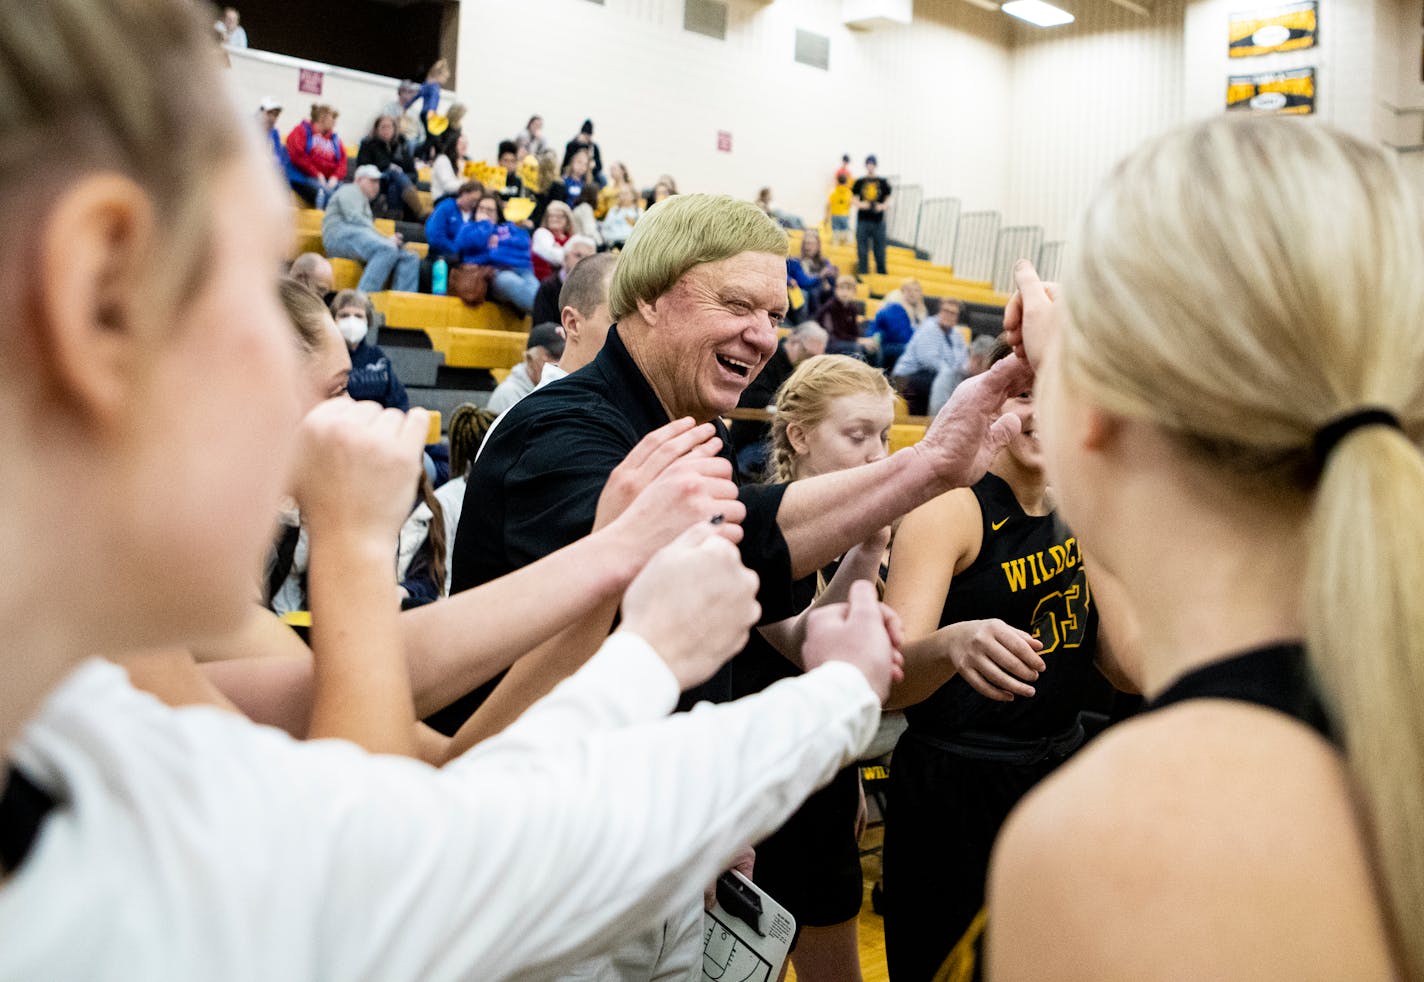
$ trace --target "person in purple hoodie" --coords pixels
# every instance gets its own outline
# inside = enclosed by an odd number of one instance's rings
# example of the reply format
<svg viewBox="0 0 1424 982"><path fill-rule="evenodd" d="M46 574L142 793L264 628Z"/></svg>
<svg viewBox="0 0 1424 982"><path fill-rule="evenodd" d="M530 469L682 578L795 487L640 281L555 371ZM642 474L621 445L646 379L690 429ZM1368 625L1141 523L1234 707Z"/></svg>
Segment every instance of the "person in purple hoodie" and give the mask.
<svg viewBox="0 0 1424 982"><path fill-rule="evenodd" d="M503 202L497 195L486 193L478 200L473 219L461 228L456 241L461 261L494 267L497 271L489 288L494 297L510 304L526 314L531 311L539 283L532 270L531 244L528 232L521 227L503 220Z"/></svg>

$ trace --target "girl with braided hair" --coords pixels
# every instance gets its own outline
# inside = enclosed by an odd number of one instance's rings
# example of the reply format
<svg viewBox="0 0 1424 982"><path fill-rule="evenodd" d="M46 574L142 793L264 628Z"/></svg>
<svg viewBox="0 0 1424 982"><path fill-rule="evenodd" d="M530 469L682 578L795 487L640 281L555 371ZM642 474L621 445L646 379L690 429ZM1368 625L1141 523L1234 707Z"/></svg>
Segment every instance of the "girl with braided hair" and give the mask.
<svg viewBox="0 0 1424 982"><path fill-rule="evenodd" d="M791 958L802 982L857 982L861 978L856 922L863 895L858 842L864 823L863 800L855 764L842 769L827 787L816 793L779 830L756 846L755 881L795 916L800 929ZM874 462L887 456L889 431L894 415L893 392L883 373L856 358L823 354L803 361L777 392L769 445L769 481L784 483ZM889 538L888 528L853 549L840 561L796 583L803 614L759 629L734 664L733 685L737 695L760 691L778 680L800 674L799 645L810 609L840 600L857 578L883 584L882 566Z"/></svg>

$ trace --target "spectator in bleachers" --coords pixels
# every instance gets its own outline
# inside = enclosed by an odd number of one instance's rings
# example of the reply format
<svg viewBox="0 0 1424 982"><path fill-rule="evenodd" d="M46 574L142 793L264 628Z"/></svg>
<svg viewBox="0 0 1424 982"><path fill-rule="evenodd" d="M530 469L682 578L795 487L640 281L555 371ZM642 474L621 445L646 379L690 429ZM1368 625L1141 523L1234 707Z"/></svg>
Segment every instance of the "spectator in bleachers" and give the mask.
<svg viewBox="0 0 1424 982"><path fill-rule="evenodd" d="M838 184L843 183L847 183L852 179L851 162L851 158L849 154L842 154L840 165L834 175L834 179Z"/></svg>
<svg viewBox="0 0 1424 982"><path fill-rule="evenodd" d="M987 370L990 365L996 341L992 335L983 334L973 338L968 347L968 356L962 371L951 370L946 366L937 376L931 388L928 406L928 415L935 415L943 407L960 383Z"/></svg>
<svg viewBox="0 0 1424 982"><path fill-rule="evenodd" d="M370 328L374 318L374 308L368 296L361 291L348 289L338 293L330 307L338 329L350 352L351 370L348 382L348 393L354 400L376 402L384 407L405 411L409 409L409 398L386 353L370 339Z"/></svg>
<svg viewBox="0 0 1424 982"><path fill-rule="evenodd" d="M327 301L334 296L334 272L328 258L318 253L307 252L298 256L289 267L288 276Z"/></svg>
<svg viewBox="0 0 1424 982"><path fill-rule="evenodd" d="M856 282L851 276L845 276L837 280L833 296L823 304L815 319L828 335L827 352L834 354L841 354L866 360L870 357L869 346L862 336L860 325L860 311Z"/></svg>
<svg viewBox="0 0 1424 982"><path fill-rule="evenodd" d="M503 200L487 190L477 203L474 220L465 224L456 240L462 262L488 266L496 271L488 289L494 297L513 306L524 314L531 310L539 283L532 270L532 259L529 233L522 228L503 219Z"/></svg>
<svg viewBox="0 0 1424 982"><path fill-rule="evenodd" d="M534 192L535 205L529 218L532 227L537 228L542 225L545 212L551 202L567 202L567 191L559 172L557 155L553 150L547 150L537 158L537 171L532 185L526 182Z"/></svg>
<svg viewBox="0 0 1424 982"><path fill-rule="evenodd" d="M467 149L467 139L463 134L434 155L432 163L431 189L432 203L437 205L442 199L458 193L466 180L463 175Z"/></svg>
<svg viewBox="0 0 1424 982"><path fill-rule="evenodd" d="M580 149L575 151L562 171L562 178L566 194L565 200L569 202L577 202L581 197L585 186L593 182L590 170L590 157L586 149Z"/></svg>
<svg viewBox="0 0 1424 982"><path fill-rule="evenodd" d="M611 248L620 248L632 233L634 226L641 214L635 189L627 184L619 188L615 203L608 211L603 220L601 225L604 242Z"/></svg>
<svg viewBox="0 0 1424 982"><path fill-rule="evenodd" d="M462 185L456 195L443 198L436 206L425 224L430 259L443 258L451 264L460 262L458 243L459 232L467 222L473 220L476 206L485 189L478 181L469 181Z"/></svg>
<svg viewBox="0 0 1424 982"><path fill-rule="evenodd" d="M564 263L553 273L541 281L534 302L531 313L533 323L558 323L560 319L560 293L569 276L580 262L597 253L597 245L593 240L576 234L566 242L563 249Z"/></svg>
<svg viewBox="0 0 1424 982"><path fill-rule="evenodd" d="M381 172L381 188L385 201L384 217L414 221L423 220L425 211L416 187L417 175L414 159L408 146L399 134L397 120L389 116L383 115L377 117L370 134L361 140L356 160L357 167L372 165Z"/></svg>
<svg viewBox="0 0 1424 982"><path fill-rule="evenodd" d="M849 184L849 171L837 172L837 181L828 198L826 216L832 230L832 240L835 245L847 245L850 240L850 215L854 199L854 195Z"/></svg>
<svg viewBox="0 0 1424 982"><path fill-rule="evenodd" d="M672 176L665 174L660 176L656 184L643 192L644 207L649 207L667 198L678 194L677 186L675 180Z"/></svg>
<svg viewBox="0 0 1424 982"><path fill-rule="evenodd" d="M857 765L841 769L828 785L809 798L783 826L756 846L756 883L787 908L797 922L798 934L790 959L801 982L861 982L857 921L863 895L859 840L866 819ZM804 360L777 390L769 443L772 466L764 480L786 484L874 463L888 456L888 434L894 418L893 393L883 374L860 360L828 354ZM889 527L876 530L842 557L793 584L795 616L757 629L732 664L733 692L739 696L750 694L800 674L799 649L806 616L818 607L844 601L852 583L864 579L883 591Z"/></svg>
<svg viewBox="0 0 1424 982"><path fill-rule="evenodd" d="M795 327L788 336L779 342L778 348L756 379L751 382L738 401L738 408L769 409L775 405L777 392L790 377L797 366L808 359L825 353L829 338L825 330L816 323L808 321ZM772 431L768 423L749 420L734 420L730 428L731 445L736 453L738 471L746 481L759 481L765 479L768 454L767 439Z"/></svg>
<svg viewBox="0 0 1424 982"><path fill-rule="evenodd" d="M876 174L878 163L876 156L870 155L865 160L865 176L855 181L851 191L858 207L856 230L858 265L857 270L859 275L865 275L869 273L868 256L873 251L877 272L883 275L887 272L886 259L886 243L885 210L892 190L888 181Z"/></svg>
<svg viewBox="0 0 1424 982"><path fill-rule="evenodd" d="M438 111L442 96L442 87L448 83L450 76L450 70L447 60L441 57L429 69L425 81L405 105L407 111L415 111L426 134L426 142L430 141L430 115Z"/></svg>
<svg viewBox="0 0 1424 982"><path fill-rule="evenodd" d="M799 262L803 271L816 278L817 282L808 289L807 299L811 312L817 311L827 298L833 294L839 271L823 254L820 233L816 228L809 228L804 231L800 249Z"/></svg>
<svg viewBox="0 0 1424 982"><path fill-rule="evenodd" d="M616 160L609 168L607 184L599 190L599 196L596 211L601 222L611 209L616 206L624 188L631 190L636 202L637 189L624 163Z"/></svg>
<svg viewBox="0 0 1424 982"><path fill-rule="evenodd" d="M574 234L573 214L569 205L561 201L552 201L546 208L541 224L533 234L531 242L532 265L534 276L542 282L563 264L563 246Z"/></svg>
<svg viewBox="0 0 1424 982"><path fill-rule="evenodd" d="M556 322L535 325L529 333L524 356L520 363L512 367L508 375L494 390L486 406L488 410L497 414L502 413L533 391L538 385L545 366L559 361L563 354L565 342L562 325Z"/></svg>
<svg viewBox="0 0 1424 982"><path fill-rule="evenodd" d="M222 39L223 43L230 47L245 49L249 43L246 31L240 24L240 15L238 10L233 7L229 6L223 9L222 19L215 24L215 29Z"/></svg>
<svg viewBox="0 0 1424 982"><path fill-rule="evenodd" d="M354 182L339 187L328 203L322 225L323 244L327 255L359 261L366 265L357 288L368 294L385 290L389 279L393 290L415 293L418 287L420 256L403 248L401 235L384 236L375 230L371 202L380 193L381 173L373 165L357 167Z"/></svg>
<svg viewBox="0 0 1424 982"><path fill-rule="evenodd" d="M589 171L593 180L601 186L604 182L604 168L599 145L593 140L594 125L591 119L586 119L582 124L580 130L566 145L561 168L567 168L579 150L585 150L589 156Z"/></svg>
<svg viewBox="0 0 1424 982"><path fill-rule="evenodd" d="M598 188L590 181L585 185L576 205L574 206L572 215L574 235L589 238L599 247L603 247L603 238L600 224L596 215L596 207L598 196Z"/></svg>
<svg viewBox="0 0 1424 982"><path fill-rule="evenodd" d="M288 178L292 189L308 203L322 209L347 174L347 156L343 142L334 129L338 113L332 106L317 103L312 105L310 117L296 125L286 137L286 147L289 158Z"/></svg>
<svg viewBox="0 0 1424 982"><path fill-rule="evenodd" d="M463 136L463 121L467 113L467 107L462 103L457 102L451 105L445 117L437 115L428 120L433 131L428 134L426 143L416 151L416 160L433 161L438 155L451 153ZM463 173L457 163L457 173ZM465 152L461 152L459 156L463 157L467 151L468 145Z"/></svg>
<svg viewBox="0 0 1424 982"><path fill-rule="evenodd" d="M525 128L518 133L514 139L517 155L521 158L530 154L540 159L550 148L542 135L544 122L542 117L538 115L530 116Z"/></svg>
<svg viewBox="0 0 1424 982"><path fill-rule="evenodd" d="M504 197L509 198L521 196L523 192L523 183L518 174L519 155L515 143L511 141L500 141L498 148L498 165L505 170L506 177L503 187L494 189Z"/></svg>
<svg viewBox="0 0 1424 982"><path fill-rule="evenodd" d="M426 133L415 109L411 107L419 90L419 85L412 80L406 79L399 82L396 98L382 107L381 114L389 116L398 120L401 135L409 147L413 155L426 141Z"/></svg>
<svg viewBox="0 0 1424 982"><path fill-rule="evenodd" d="M282 173L285 177L290 166L290 160L277 124L283 108L281 101L269 96L264 98L259 102L258 117L260 127L271 144L274 156Z"/></svg>
<svg viewBox="0 0 1424 982"><path fill-rule="evenodd" d="M926 415L932 389L941 375L946 375L950 391L962 380L969 354L969 347L958 328L962 308L958 300L946 298L941 303L937 314L922 321L892 368L892 378L911 415Z"/></svg>
<svg viewBox="0 0 1424 982"><path fill-rule="evenodd" d="M868 337L876 339L880 365L887 373L892 371L901 353L915 332L915 325L925 322L928 316L921 285L911 278L905 281L900 288L886 295L871 327L867 332Z"/></svg>

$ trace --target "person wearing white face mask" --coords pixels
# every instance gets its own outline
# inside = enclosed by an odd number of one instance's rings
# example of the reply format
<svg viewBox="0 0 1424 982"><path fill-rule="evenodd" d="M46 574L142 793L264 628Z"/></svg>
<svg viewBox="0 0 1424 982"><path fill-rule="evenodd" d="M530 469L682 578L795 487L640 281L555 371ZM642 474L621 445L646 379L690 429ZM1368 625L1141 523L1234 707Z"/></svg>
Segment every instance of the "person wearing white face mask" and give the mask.
<svg viewBox="0 0 1424 982"><path fill-rule="evenodd" d="M350 351L352 367L347 391L353 400L377 402L386 408L394 408L404 411L409 410L409 399L385 351L367 339L374 312L368 296L360 291L347 289L339 292L332 302L331 309L338 328Z"/></svg>

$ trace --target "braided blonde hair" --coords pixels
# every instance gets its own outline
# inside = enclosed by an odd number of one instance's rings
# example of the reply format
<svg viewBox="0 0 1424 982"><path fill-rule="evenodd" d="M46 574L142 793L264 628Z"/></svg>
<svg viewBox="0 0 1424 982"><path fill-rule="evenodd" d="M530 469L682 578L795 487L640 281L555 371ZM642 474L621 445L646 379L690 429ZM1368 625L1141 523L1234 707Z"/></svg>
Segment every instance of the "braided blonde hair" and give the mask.
<svg viewBox="0 0 1424 982"><path fill-rule="evenodd" d="M790 425L797 424L804 430L813 429L828 417L833 400L840 397L854 395L891 396L892 390L883 373L862 361L845 355L819 355L802 362L777 392L774 403L776 410L771 426L769 479L774 483L785 483L797 479L797 460L787 432Z"/></svg>

